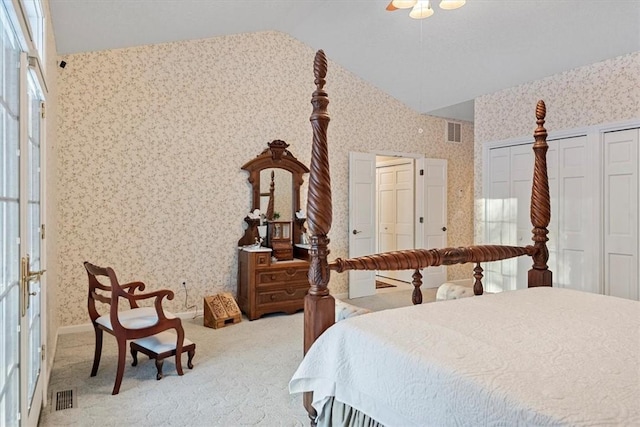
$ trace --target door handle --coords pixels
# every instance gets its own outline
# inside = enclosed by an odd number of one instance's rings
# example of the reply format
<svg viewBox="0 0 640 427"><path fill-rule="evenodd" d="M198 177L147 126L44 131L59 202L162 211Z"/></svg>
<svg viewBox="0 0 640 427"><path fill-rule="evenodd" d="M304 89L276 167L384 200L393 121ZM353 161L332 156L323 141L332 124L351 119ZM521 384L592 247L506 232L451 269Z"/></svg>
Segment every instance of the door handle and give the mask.
<svg viewBox="0 0 640 427"><path fill-rule="evenodd" d="M35 279L39 279L46 271L45 269L37 271L30 271L29 268L30 262L30 258L28 254L27 257L23 259L25 266L24 270L23 268L24 279L28 282Z"/></svg>
<svg viewBox="0 0 640 427"><path fill-rule="evenodd" d="M30 259L28 255L21 259L21 266L20 285L23 297L21 307L21 313L23 317L30 306L30 296L35 296L37 292L30 292L29 285L32 280L39 279L43 275L46 270L33 271L29 271Z"/></svg>
<svg viewBox="0 0 640 427"><path fill-rule="evenodd" d="M361 233L363 231L359 231L354 229L352 232L352 234L356 235L357 234Z"/></svg>
<svg viewBox="0 0 640 427"><path fill-rule="evenodd" d="M443 226L442 229L443 232L446 232L447 231L447 227L445 226Z"/></svg>

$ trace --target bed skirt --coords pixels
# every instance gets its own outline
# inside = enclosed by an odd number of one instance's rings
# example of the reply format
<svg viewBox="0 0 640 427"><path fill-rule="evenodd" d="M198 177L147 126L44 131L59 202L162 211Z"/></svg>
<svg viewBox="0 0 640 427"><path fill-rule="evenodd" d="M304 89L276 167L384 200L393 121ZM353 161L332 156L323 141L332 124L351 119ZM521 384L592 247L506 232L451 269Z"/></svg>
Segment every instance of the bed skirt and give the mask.
<svg viewBox="0 0 640 427"><path fill-rule="evenodd" d="M363 413L331 397L326 403L321 415L317 421L317 427L384 427L384 426Z"/></svg>

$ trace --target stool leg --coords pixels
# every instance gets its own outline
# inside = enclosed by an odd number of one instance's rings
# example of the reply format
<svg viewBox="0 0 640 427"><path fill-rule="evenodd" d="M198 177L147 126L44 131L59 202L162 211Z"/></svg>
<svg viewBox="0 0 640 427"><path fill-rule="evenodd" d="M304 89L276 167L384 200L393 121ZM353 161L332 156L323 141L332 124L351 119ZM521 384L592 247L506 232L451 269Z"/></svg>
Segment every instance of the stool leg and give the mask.
<svg viewBox="0 0 640 427"><path fill-rule="evenodd" d="M156 359L155 362L157 370L157 380L158 380L162 379L163 375L162 371L163 365L163 359Z"/></svg>
<svg viewBox="0 0 640 427"><path fill-rule="evenodd" d="M133 359L132 366L136 367L138 363L137 356L137 351L133 348L135 347L131 346L130 351Z"/></svg>
<svg viewBox="0 0 640 427"><path fill-rule="evenodd" d="M193 369L193 365L192 361L195 354L195 349L188 351L188 362L187 364L189 369Z"/></svg>

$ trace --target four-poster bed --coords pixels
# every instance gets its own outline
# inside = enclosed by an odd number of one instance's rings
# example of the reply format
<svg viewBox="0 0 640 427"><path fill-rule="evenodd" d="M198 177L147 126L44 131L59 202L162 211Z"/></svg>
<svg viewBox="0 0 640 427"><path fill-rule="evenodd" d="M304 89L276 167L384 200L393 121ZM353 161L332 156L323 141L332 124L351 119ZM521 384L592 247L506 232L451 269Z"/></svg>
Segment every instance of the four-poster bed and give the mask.
<svg viewBox="0 0 640 427"><path fill-rule="evenodd" d="M313 424L330 425L332 415L347 425L358 420L366 425L381 423L386 425L577 424L588 422L615 424L640 422L638 372L638 333L640 326L637 302L561 289L551 288L552 274L548 268L547 229L550 219L550 199L546 165L547 133L544 127L546 108L541 100L536 107L535 160L531 202L533 245L522 247L493 245L438 249L418 249L379 254L353 259L328 261L328 235L332 220L330 179L327 142L328 98L324 89L327 64L324 52L318 51L314 63L316 89L312 96L313 143L308 192L307 225L311 243L309 276L310 288L305 300L304 352L306 356L290 383L290 392L304 392L304 403ZM377 312L334 323L335 301L328 289L330 271L365 270L414 270L414 304L421 304L420 270L432 266L475 262L475 295L482 294L482 263L522 256L531 256L534 264L528 275L528 289L485 296Z"/></svg>

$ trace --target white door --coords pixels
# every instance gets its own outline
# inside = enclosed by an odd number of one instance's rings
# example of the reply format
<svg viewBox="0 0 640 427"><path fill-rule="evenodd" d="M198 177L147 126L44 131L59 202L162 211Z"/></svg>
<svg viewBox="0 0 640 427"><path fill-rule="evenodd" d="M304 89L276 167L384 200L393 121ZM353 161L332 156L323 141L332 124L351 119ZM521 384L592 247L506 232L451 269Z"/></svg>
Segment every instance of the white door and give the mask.
<svg viewBox="0 0 640 427"><path fill-rule="evenodd" d="M349 258L375 254L375 230L376 220L375 197L375 154L350 152L349 157ZM375 271L349 271L349 298L355 298L375 294Z"/></svg>
<svg viewBox="0 0 640 427"><path fill-rule="evenodd" d="M443 159L417 159L417 169L423 171L416 175L416 206L418 214L416 226L417 234L421 240L419 247L427 249L447 247L447 230L449 226L447 222L447 161ZM422 271L424 288L431 288L438 287L447 280L447 271L446 266L424 268Z"/></svg>
<svg viewBox="0 0 640 427"><path fill-rule="evenodd" d="M0 375L0 426L19 426L20 398L20 339L19 328L21 315L20 308L21 299L20 284L20 226L21 222L20 211L20 143L19 132L20 100L19 96L20 76L20 50L12 28L8 25L9 19L4 8L0 7L1 38L4 50L2 57L3 65L0 70L3 83L0 87L0 155L0 222L1 232L0 261L2 265L0 291L0 360L2 371Z"/></svg>
<svg viewBox="0 0 640 427"><path fill-rule="evenodd" d="M3 46L2 84L0 88L0 235L0 258L2 262L0 289L0 364L2 371L0 378L0 426L36 426L43 401L43 388L44 376L41 354L44 337L42 313L43 299L41 292L39 277L34 276L29 282L22 280L23 273L28 274L26 262L29 255L31 271L39 270L43 264L40 244L41 210L41 105L43 97L40 90L39 80L33 70L28 67L27 55L22 53L5 8L0 8L1 39Z"/></svg>
<svg viewBox="0 0 640 427"><path fill-rule="evenodd" d="M639 299L638 276L638 155L639 132L638 128L624 131L605 133L604 138L604 289L604 294L637 300Z"/></svg>
<svg viewBox="0 0 640 427"><path fill-rule="evenodd" d="M550 245L556 252L550 252L550 267L553 274L553 286L569 288L589 292L600 293L598 281L592 267L595 262L596 249L590 236L594 236L597 229L594 219L594 210L589 208L592 197L596 196L595 186L589 182L592 176L589 172L587 137L581 136L552 141L548 144L557 151L557 167L553 169L558 181L550 188L552 199L552 217L557 218L549 225L553 231L550 236Z"/></svg>
<svg viewBox="0 0 640 427"><path fill-rule="evenodd" d="M513 223L510 218L512 201L511 196L511 166L510 147L503 147L489 150L486 170L488 183L485 200L485 244L509 244L511 238ZM511 265L506 262L490 262L482 265L484 272L483 284L485 291L494 293L512 288L510 275Z"/></svg>
<svg viewBox="0 0 640 427"><path fill-rule="evenodd" d="M592 261L596 249L588 239L589 233L596 229L594 212L591 207L592 197L596 196L592 185L593 173L589 171L589 154L586 136L549 141L547 160L552 213L549 228L549 266L553 274L553 286L571 288L598 293L597 280L588 278L595 277ZM486 243L522 246L534 244L531 239L530 204L534 157L531 144L490 149L488 163L488 196L485 203L485 219ZM483 283L487 292L494 292L527 288L527 273L533 263L530 257L519 257L514 259L482 264L486 274Z"/></svg>
<svg viewBox="0 0 640 427"><path fill-rule="evenodd" d="M517 246L525 246L531 244L532 228L530 216L530 203L533 173L534 157L531 145L520 145L511 148L510 158L511 166L511 190L510 217L515 219L515 227L511 227L511 231L516 233L511 235L511 243ZM509 261L511 283L508 289L515 289L526 288L528 272L532 265L532 258L522 256Z"/></svg>
<svg viewBox="0 0 640 427"><path fill-rule="evenodd" d="M414 237L414 170L413 159L403 159L402 164L382 165L378 164L376 169L377 181L377 203L378 217L377 236L377 252L386 252L415 248ZM383 271L377 272L381 276L407 282L412 282L412 271Z"/></svg>
<svg viewBox="0 0 640 427"><path fill-rule="evenodd" d="M42 165L42 115L44 99L35 71L28 68L26 53L21 55L22 77L26 90L21 90L21 115L24 119L20 121L20 166L21 170L20 217L20 232L21 274L27 276L22 285L21 342L21 417L23 426L37 426L41 407L43 402L44 372L42 345L44 341L43 324L44 301L41 283L41 273L44 268L42 245Z"/></svg>

